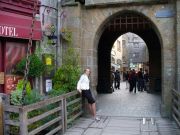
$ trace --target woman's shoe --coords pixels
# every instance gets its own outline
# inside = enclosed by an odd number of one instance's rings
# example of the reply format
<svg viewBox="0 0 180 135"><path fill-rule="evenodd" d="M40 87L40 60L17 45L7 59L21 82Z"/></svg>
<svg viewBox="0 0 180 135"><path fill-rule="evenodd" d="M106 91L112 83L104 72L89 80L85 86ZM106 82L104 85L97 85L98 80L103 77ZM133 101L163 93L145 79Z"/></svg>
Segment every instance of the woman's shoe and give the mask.
<svg viewBox="0 0 180 135"><path fill-rule="evenodd" d="M95 121L100 121L100 118L99 117L95 117Z"/></svg>

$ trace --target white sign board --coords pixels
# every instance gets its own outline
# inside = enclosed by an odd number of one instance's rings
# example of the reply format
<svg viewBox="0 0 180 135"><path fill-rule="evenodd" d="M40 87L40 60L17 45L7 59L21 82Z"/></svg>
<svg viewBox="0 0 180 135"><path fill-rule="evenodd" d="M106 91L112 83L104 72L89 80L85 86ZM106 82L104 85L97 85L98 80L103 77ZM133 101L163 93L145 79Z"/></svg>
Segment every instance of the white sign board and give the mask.
<svg viewBox="0 0 180 135"><path fill-rule="evenodd" d="M47 81L46 79L46 92L50 92L48 91L52 90L52 80L48 79Z"/></svg>

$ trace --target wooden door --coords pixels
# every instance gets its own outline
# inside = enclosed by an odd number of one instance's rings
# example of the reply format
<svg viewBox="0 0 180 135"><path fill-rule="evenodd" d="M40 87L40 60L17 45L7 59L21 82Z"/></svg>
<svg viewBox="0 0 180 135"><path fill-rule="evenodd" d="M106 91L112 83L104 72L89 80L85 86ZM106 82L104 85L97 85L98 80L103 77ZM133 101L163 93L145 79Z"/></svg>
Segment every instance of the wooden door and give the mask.
<svg viewBox="0 0 180 135"><path fill-rule="evenodd" d="M5 65L5 93L9 94L11 91L16 89L16 86L18 82L18 80L22 79L22 76L16 75L13 73L16 68L17 63L23 58L26 56L27 44L26 42L11 42L7 41L5 47L5 59L4 57Z"/></svg>

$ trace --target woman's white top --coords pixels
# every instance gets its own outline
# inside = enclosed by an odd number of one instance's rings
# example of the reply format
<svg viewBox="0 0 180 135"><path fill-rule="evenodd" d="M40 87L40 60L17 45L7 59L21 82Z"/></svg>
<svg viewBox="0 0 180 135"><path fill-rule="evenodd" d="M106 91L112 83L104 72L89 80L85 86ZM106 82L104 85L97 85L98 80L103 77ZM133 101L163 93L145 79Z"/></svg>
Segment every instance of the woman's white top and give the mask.
<svg viewBox="0 0 180 135"><path fill-rule="evenodd" d="M90 87L89 86L90 81L87 75L86 74L82 74L84 75L81 75L80 80L78 82L77 86L77 90L89 90Z"/></svg>

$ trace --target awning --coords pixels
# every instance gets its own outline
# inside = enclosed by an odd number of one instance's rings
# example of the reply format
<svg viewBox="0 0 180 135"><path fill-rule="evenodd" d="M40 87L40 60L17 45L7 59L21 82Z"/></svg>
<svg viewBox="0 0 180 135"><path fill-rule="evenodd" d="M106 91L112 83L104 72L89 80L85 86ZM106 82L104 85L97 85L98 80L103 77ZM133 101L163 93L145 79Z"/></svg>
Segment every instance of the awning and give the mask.
<svg viewBox="0 0 180 135"><path fill-rule="evenodd" d="M25 16L12 13L4 12L5 11L0 11L0 36L5 37L18 38L29 39L30 35L32 21L32 17ZM41 26L41 22L39 21L35 21L34 28L34 32L33 40L41 40L42 36Z"/></svg>

